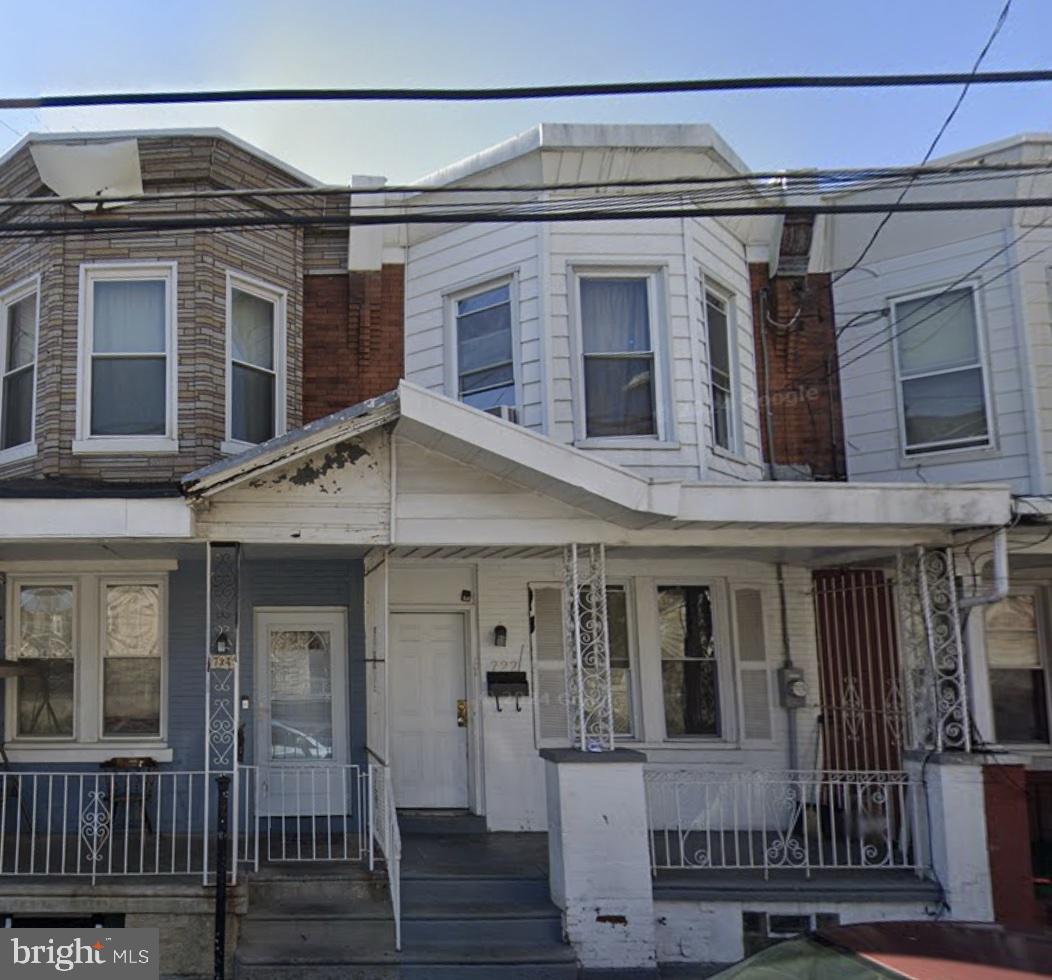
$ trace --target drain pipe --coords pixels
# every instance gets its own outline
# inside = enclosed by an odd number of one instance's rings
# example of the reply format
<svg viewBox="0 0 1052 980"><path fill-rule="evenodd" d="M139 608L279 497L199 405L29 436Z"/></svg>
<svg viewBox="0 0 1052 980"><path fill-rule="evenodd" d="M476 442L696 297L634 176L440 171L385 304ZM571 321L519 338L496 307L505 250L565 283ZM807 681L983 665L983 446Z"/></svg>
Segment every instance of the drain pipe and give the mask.
<svg viewBox="0 0 1052 980"><path fill-rule="evenodd" d="M962 597L958 603L961 608L970 608L978 606L989 605L1000 601L1008 595L1009 584L1008 537L1006 528L999 528L993 537L993 580L991 589L986 592L971 596Z"/></svg>
<svg viewBox="0 0 1052 980"><path fill-rule="evenodd" d="M796 716L797 706L794 698L788 697L785 689L789 679L796 674L792 658L789 630L787 619L787 602L783 563L779 562L776 566L778 592L779 596L783 659L782 669L779 673L783 679L781 683L782 689L782 702L786 710L787 724L788 769L795 771L798 767L797 722Z"/></svg>

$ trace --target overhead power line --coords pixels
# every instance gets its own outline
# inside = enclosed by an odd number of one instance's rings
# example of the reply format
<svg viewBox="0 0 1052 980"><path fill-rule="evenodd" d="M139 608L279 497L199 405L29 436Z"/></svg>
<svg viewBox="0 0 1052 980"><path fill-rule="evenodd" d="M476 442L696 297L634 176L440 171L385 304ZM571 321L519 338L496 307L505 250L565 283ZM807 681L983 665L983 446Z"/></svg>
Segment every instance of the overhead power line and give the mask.
<svg viewBox="0 0 1052 980"><path fill-rule="evenodd" d="M677 187L730 187L743 184L753 197L759 192L824 194L895 189L904 181L923 180L923 186L943 185L1017 176L1052 173L1052 160L1022 163L989 163L912 167L884 167L770 171L752 171L730 175L681 175L668 177L522 184L476 185L392 185L357 187L345 185L240 187L204 190L155 191L117 196L50 196L40 195L0 198L0 207L33 207L82 204L132 204L170 201L269 198L317 198L401 195L420 197L436 195L471 196L504 193L508 194Z"/></svg>
<svg viewBox="0 0 1052 980"><path fill-rule="evenodd" d="M975 59L971 71L950 111L937 131L921 161L921 167L928 163L940 141L955 117L977 76L979 68L1007 20L1013 0L1006 1L986 42ZM834 276L834 283L843 278L859 266L872 249L884 228L891 219L892 212L888 212L874 230L861 252L853 262ZM902 190L895 203L900 203L909 191L913 183L912 179Z"/></svg>
<svg viewBox="0 0 1052 980"><path fill-rule="evenodd" d="M255 227L332 227L345 228L362 225L512 223L608 221L694 217L747 217L769 215L806 216L825 214L862 214L886 211L890 205L877 202L852 203L764 204L707 207L690 205L655 208L649 201L627 208L605 206L573 210L549 209L544 202L532 202L529 210L504 207L489 210L450 210L418 211L398 206L375 207L362 214L308 214L277 211L263 215L242 215L164 218L127 218L117 215L79 220L31 220L0 223L0 234L4 237L36 237L48 235L74 235L100 232L108 234L149 231L225 229ZM1052 197L1031 197L964 200L941 200L903 202L893 206L895 212L914 213L983 210L1005 210L1035 207L1052 207ZM577 202L567 201L559 205L572 205Z"/></svg>
<svg viewBox="0 0 1052 980"><path fill-rule="evenodd" d="M133 105L269 102L358 102L381 101L426 102L472 102L753 90L924 87L958 85L1017 84L1052 81L1052 69L983 72L777 76L720 78L477 88L283 88L69 94L1 98L0 109L37 109Z"/></svg>

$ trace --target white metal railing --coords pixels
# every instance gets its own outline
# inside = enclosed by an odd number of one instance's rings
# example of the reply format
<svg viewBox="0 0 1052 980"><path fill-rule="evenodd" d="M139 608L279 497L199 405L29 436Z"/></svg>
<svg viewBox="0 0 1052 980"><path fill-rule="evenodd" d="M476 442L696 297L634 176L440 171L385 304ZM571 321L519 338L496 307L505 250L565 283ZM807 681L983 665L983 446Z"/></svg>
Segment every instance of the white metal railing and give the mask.
<svg viewBox="0 0 1052 980"><path fill-rule="evenodd" d="M36 772L0 772L0 876L89 876L93 882L100 876L130 876L203 874L209 866L208 842L202 832L208 807L214 807L214 788L204 771Z"/></svg>
<svg viewBox="0 0 1052 980"><path fill-rule="evenodd" d="M369 869L374 870L378 850L385 861L393 913L396 950L401 950L400 866L401 860L401 839L394 799L390 766L378 762L369 764L370 835L369 846Z"/></svg>
<svg viewBox="0 0 1052 980"><path fill-rule="evenodd" d="M766 875L773 869L797 869L808 873L823 869L858 870L899 869L922 874L929 864L919 829L919 784L905 772L726 770L699 767L690 769L653 767L646 770L645 780L653 871L664 869L762 869Z"/></svg>
<svg viewBox="0 0 1052 980"><path fill-rule="evenodd" d="M261 861L279 863L360 861L368 854L368 796L367 775L360 766L347 764L313 764L281 766L239 766L243 786L238 801L238 861L258 868Z"/></svg>

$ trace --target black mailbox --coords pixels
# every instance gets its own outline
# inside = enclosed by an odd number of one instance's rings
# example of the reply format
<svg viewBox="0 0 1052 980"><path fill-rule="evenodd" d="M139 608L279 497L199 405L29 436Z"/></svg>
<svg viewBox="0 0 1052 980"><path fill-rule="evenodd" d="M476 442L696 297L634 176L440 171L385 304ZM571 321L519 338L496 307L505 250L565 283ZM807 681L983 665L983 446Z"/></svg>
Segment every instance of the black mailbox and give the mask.
<svg viewBox="0 0 1052 980"><path fill-rule="evenodd" d="M487 693L496 699L497 710L501 712L500 698L505 697L514 697L517 712L522 710L519 701L521 697L529 695L529 686L526 671L489 671L486 676L487 682Z"/></svg>

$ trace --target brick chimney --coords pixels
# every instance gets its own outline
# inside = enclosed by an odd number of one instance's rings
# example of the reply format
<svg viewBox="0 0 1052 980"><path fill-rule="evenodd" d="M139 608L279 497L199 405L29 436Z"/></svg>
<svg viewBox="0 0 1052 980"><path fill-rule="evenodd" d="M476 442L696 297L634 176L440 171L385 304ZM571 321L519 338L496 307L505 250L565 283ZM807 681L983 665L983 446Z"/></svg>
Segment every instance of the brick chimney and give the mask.
<svg viewBox="0 0 1052 980"><path fill-rule="evenodd" d="M813 216L790 216L783 223L777 258L772 262L750 263L762 444L771 479L845 480L846 468L831 274L807 272L814 229Z"/></svg>
<svg viewBox="0 0 1052 980"><path fill-rule="evenodd" d="M385 261L383 226L352 227L346 241L347 271L311 272L304 277L303 346L303 419L306 423L395 388L404 372L404 264ZM383 178L353 177L351 186L382 186ZM352 203L372 203L363 196L349 195Z"/></svg>

